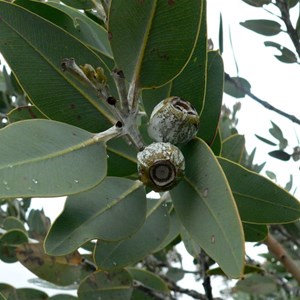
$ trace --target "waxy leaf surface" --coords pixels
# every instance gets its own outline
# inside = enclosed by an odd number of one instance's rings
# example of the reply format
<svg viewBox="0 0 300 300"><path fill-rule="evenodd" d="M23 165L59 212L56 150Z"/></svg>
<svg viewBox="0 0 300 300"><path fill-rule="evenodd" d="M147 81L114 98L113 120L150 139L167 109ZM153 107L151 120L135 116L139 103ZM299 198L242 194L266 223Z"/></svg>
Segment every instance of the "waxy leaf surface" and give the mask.
<svg viewBox="0 0 300 300"><path fill-rule="evenodd" d="M175 188L171 192L171 194L176 212L182 224L194 241L211 257L215 260L227 275L234 278L238 278L242 275L244 264L244 237L241 223L235 202L226 178L217 160L212 152L205 142L197 138L187 144L182 150L186 160L186 175L182 182Z"/></svg>
<svg viewBox="0 0 300 300"><path fill-rule="evenodd" d="M26 120L9 125L0 131L0 155L1 159L0 164L0 197L31 197L36 196L46 197L66 195L77 193L93 187L101 182L106 175L107 167L106 149L104 143L100 142L94 142L92 134L82 129L66 124L54 121L46 120Z"/></svg>

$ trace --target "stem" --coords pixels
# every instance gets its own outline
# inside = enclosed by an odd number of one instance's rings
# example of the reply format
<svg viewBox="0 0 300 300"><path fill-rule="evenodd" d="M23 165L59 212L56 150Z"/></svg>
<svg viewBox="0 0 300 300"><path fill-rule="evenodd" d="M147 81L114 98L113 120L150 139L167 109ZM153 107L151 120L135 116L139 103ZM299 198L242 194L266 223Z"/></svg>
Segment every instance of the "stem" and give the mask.
<svg viewBox="0 0 300 300"><path fill-rule="evenodd" d="M299 58L300 58L300 42L299 37L297 31L293 26L290 19L289 9L288 5L287 0L276 0L276 5L279 9L281 13L281 18L285 24L287 29L287 32L291 39Z"/></svg>
<svg viewBox="0 0 300 300"><path fill-rule="evenodd" d="M114 70L113 70L112 74L113 78L114 78L121 104L121 109L123 113L127 114L129 113L129 109L127 97L127 91L125 81L124 73L120 70L116 70L118 69Z"/></svg>
<svg viewBox="0 0 300 300"><path fill-rule="evenodd" d="M244 93L254 100L262 105L266 108L275 112L295 123L299 125L300 125L300 120L294 116L286 113L285 112L278 109L267 102L259 98L246 89L241 85L231 78L229 74L225 73L225 80L231 82L236 88Z"/></svg>
<svg viewBox="0 0 300 300"><path fill-rule="evenodd" d="M269 233L265 241L264 242L267 246L269 250L282 264L288 272L292 274L295 280L300 284L300 270L298 266L290 256L279 242Z"/></svg>
<svg viewBox="0 0 300 300"><path fill-rule="evenodd" d="M207 271L209 270L209 258L206 253L202 250L201 251L199 257L200 264L201 268L201 274L203 278L203 284L202 284L204 288L206 296L207 296L207 300L211 300L213 299L211 283L210 278L211 277L207 275Z"/></svg>
<svg viewBox="0 0 300 300"><path fill-rule="evenodd" d="M114 126L102 132L98 133L93 136L93 139L97 142L101 141L102 142L106 142L113 138L120 136L124 134L122 128L118 122L116 122L118 123Z"/></svg>

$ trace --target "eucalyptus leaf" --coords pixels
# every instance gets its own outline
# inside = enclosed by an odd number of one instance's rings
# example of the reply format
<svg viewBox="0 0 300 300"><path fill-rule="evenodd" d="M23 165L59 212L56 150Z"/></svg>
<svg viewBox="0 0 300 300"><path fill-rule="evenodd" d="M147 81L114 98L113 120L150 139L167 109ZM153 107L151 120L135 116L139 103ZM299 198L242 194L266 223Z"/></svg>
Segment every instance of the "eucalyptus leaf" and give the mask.
<svg viewBox="0 0 300 300"><path fill-rule="evenodd" d="M276 146L277 144L259 135L255 134L256 137L260 140L267 144L272 146Z"/></svg>
<svg viewBox="0 0 300 300"><path fill-rule="evenodd" d="M7 297L6 299L2 293L0 293L0 300L7 300Z"/></svg>
<svg viewBox="0 0 300 300"><path fill-rule="evenodd" d="M152 290L157 291L161 293L167 294L169 293L169 289L165 281L160 277L154 273L151 272L147 270L136 268L129 267L129 268L125 269L130 273L134 280L135 280L141 283L146 287Z"/></svg>
<svg viewBox="0 0 300 300"><path fill-rule="evenodd" d="M262 241L267 237L268 233L268 229L267 225L254 224L244 223L243 221L243 227L245 235L245 240L248 242L258 242Z"/></svg>
<svg viewBox="0 0 300 300"><path fill-rule="evenodd" d="M286 63L295 63L297 62L297 58L294 52L293 52L287 48L277 43L270 41L269 41L264 42L264 43L266 47L273 47L280 51L281 53L281 55L275 55L276 58L280 61Z"/></svg>
<svg viewBox="0 0 300 300"><path fill-rule="evenodd" d="M87 264L79 253L75 252L67 256L61 256L55 257L46 255L44 251L42 243L36 243L34 244L24 244L19 246L16 250L16 255L20 263L40 278L57 285L62 286L67 286L76 282L78 282L89 274L93 272L95 269Z"/></svg>
<svg viewBox="0 0 300 300"><path fill-rule="evenodd" d="M57 220L55 221L50 230L45 241L45 248L47 252L52 255L61 255L72 252L86 242L93 239L101 239L111 241L115 241L124 239L135 233L142 225L145 219L146 211L146 196L141 182L133 181L124 178L108 177L99 185L93 189L83 193L68 197L65 206L64 210Z"/></svg>
<svg viewBox="0 0 300 300"><path fill-rule="evenodd" d="M25 90L31 102L44 114L49 118L68 123L83 128L92 132L100 132L107 128L115 121L106 105L97 98L96 92L86 87L77 80L61 70L61 59L73 57L79 64L89 64L95 67L101 67L109 72L106 66L98 56L76 38L72 36L57 26L29 11L21 7L11 3L0 1L0 18L1 22L0 31L0 51L13 71L23 89ZM108 83L113 91L114 84L112 78L108 75ZM55 46L49 48L49 43Z"/></svg>
<svg viewBox="0 0 300 300"><path fill-rule="evenodd" d="M243 222L261 224L284 223L293 222L300 218L300 206L299 201L286 191L268 179L235 163L220 157L219 161L226 175L226 177L229 183L239 210L239 213Z"/></svg>
<svg viewBox="0 0 300 300"><path fill-rule="evenodd" d="M242 26L246 28L256 32L257 33L268 36L272 36L277 34L281 32L281 26L278 22L271 20L262 20L258 19L256 20L249 20L240 23Z"/></svg>
<svg viewBox="0 0 300 300"><path fill-rule="evenodd" d="M21 106L14 109L10 111L7 115L10 123L13 123L19 121L30 119L47 119L47 117L38 110L35 106L31 105L29 106Z"/></svg>
<svg viewBox="0 0 300 300"><path fill-rule="evenodd" d="M237 98L241 98L245 97L247 92L250 92L251 86L249 82L245 79L241 77L225 77L226 79L224 87L224 92L233 97Z"/></svg>
<svg viewBox="0 0 300 300"><path fill-rule="evenodd" d="M94 50L98 51L107 57L112 58L112 55L108 38L107 31L102 27L88 17L83 13L72 7L65 5L63 5L57 1L52 1L42 2L23 0L16 0L14 3L27 9L33 12L46 19L65 30L72 35L77 38L82 42L90 47Z"/></svg>
<svg viewBox="0 0 300 300"><path fill-rule="evenodd" d="M245 149L245 138L243 135L235 134L236 135L232 135L224 140L222 144L222 147L221 156L230 160L240 163L243 158L244 153Z"/></svg>
<svg viewBox="0 0 300 300"><path fill-rule="evenodd" d="M283 161L288 161L291 157L291 155L286 152L282 150L275 150L268 153L271 157L273 157L279 159Z"/></svg>
<svg viewBox="0 0 300 300"><path fill-rule="evenodd" d="M1 236L0 237L0 259L4 262L9 263L13 263L17 261L16 252L16 250L17 246L28 241L28 238L26 234L23 230L15 229L8 231Z"/></svg>
<svg viewBox="0 0 300 300"><path fill-rule="evenodd" d="M160 86L171 80L180 73L189 60L194 48L198 36L201 18L202 5L202 1L196 0L166 1L131 1L115 0L111 2L109 14L109 24L108 28L112 50L117 66L123 71L128 81L138 85L142 88Z"/></svg>
<svg viewBox="0 0 300 300"><path fill-rule="evenodd" d="M45 197L67 195L77 193L90 188L100 183L106 175L106 152L104 143L100 142L94 142L92 134L82 129L66 124L54 121L46 120L28 120L15 123L6 127L0 131L0 157L2 157L0 164L0 197L23 197L40 196Z"/></svg>
<svg viewBox="0 0 300 300"><path fill-rule="evenodd" d="M218 127L221 111L223 95L224 74L224 70L223 61L218 51L209 51L208 54L206 82L205 96L205 100L203 106L200 117L200 127L198 132L198 136L205 141L211 146L217 137L218 131Z"/></svg>
<svg viewBox="0 0 300 300"><path fill-rule="evenodd" d="M244 263L244 238L242 226L235 202L229 186L221 168L213 153L204 141L198 139L194 139L181 149L186 159L186 174L184 179L178 186L171 190L171 194L175 209L182 224L188 232L191 237L210 257L216 261L226 274L230 277L237 278L242 275Z"/></svg>
<svg viewBox="0 0 300 300"><path fill-rule="evenodd" d="M48 295L44 292L36 289L28 288L20 288L16 290L16 299L29 300L33 300L31 299L37 300L41 300L48 299ZM8 298L11 299L11 297Z"/></svg>
<svg viewBox="0 0 300 300"><path fill-rule="evenodd" d="M128 238L117 242L112 242L98 241L94 254L95 261L98 267L103 270L109 270L121 268L135 263L156 250L158 246L162 243L168 234L169 230L169 216L165 205L152 199L148 201L148 210L145 223L143 225L138 231Z"/></svg>
<svg viewBox="0 0 300 300"><path fill-rule="evenodd" d="M132 284L132 277L127 270L120 270L115 272L110 272L98 271L92 274L88 277L83 280L80 285L78 291L78 295L80 300L87 300L85 299L94 300L113 300L130 300L133 289Z"/></svg>

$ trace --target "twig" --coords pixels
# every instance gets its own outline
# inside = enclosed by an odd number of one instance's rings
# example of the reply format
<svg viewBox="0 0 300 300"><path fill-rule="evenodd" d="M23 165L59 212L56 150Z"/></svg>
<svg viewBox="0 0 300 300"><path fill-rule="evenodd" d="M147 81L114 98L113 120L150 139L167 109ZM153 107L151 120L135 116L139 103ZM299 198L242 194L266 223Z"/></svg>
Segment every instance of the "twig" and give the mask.
<svg viewBox="0 0 300 300"><path fill-rule="evenodd" d="M209 262L208 264L209 258L206 253L202 250L201 251L199 255L199 261L201 269L201 273L203 280L203 286L208 300L213 300L212 289L211 285L210 276L206 274L209 268Z"/></svg>
<svg viewBox="0 0 300 300"><path fill-rule="evenodd" d="M282 246L271 234L269 234L264 242L267 246L269 250L282 264L288 272L292 274L295 280L300 284L300 270L296 263L294 261Z"/></svg>
<svg viewBox="0 0 300 300"><path fill-rule="evenodd" d="M159 293L150 288L147 287L141 283L137 281L134 281L133 283L133 287L143 292L152 299L157 300L171 300L172 298L164 293Z"/></svg>
<svg viewBox="0 0 300 300"><path fill-rule="evenodd" d="M231 78L229 74L225 73L225 80L226 80L232 83L236 88L244 93L257 102L264 106L264 107L277 113L293 122L299 125L300 125L300 120L294 116L286 113L287 112L282 111L265 101L259 98L246 89L241 85Z"/></svg>
<svg viewBox="0 0 300 300"><path fill-rule="evenodd" d="M281 18L285 24L287 29L287 32L290 37L292 41L299 58L300 58L300 42L299 37L297 31L293 26L290 19L289 9L288 5L288 1L284 0L276 0L276 5L279 9L281 13Z"/></svg>

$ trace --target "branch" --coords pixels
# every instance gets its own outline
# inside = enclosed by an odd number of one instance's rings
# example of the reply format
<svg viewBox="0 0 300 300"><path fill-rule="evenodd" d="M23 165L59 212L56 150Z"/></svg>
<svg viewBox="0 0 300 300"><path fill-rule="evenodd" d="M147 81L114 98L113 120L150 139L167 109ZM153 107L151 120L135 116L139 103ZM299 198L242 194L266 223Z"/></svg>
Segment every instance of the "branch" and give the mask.
<svg viewBox="0 0 300 300"><path fill-rule="evenodd" d="M289 9L288 5L288 1L284 0L276 0L276 5L279 9L281 13L281 18L285 24L287 29L287 32L290 37L290 38L292 41L299 58L300 58L300 42L299 37L297 31L293 26L290 19Z"/></svg>
<svg viewBox="0 0 300 300"><path fill-rule="evenodd" d="M300 284L300 270L296 263L294 261L282 246L271 234L269 234L264 242L267 246L269 250L282 264L288 272L292 274L295 280Z"/></svg>
<svg viewBox="0 0 300 300"><path fill-rule="evenodd" d="M254 100L262 105L266 108L275 112L282 116L299 125L300 125L300 119L296 118L296 117L278 109L267 102L259 98L246 89L241 85L231 78L229 74L225 73L225 80L226 80L233 84L236 88L244 93Z"/></svg>
<svg viewBox="0 0 300 300"><path fill-rule="evenodd" d="M207 296L207 300L213 300L212 289L211 284L210 277L207 273L207 272L209 269L209 258L206 253L202 250L201 251L199 255L199 260L201 268L201 274L203 278L203 284L202 284L204 288L206 296Z"/></svg>

